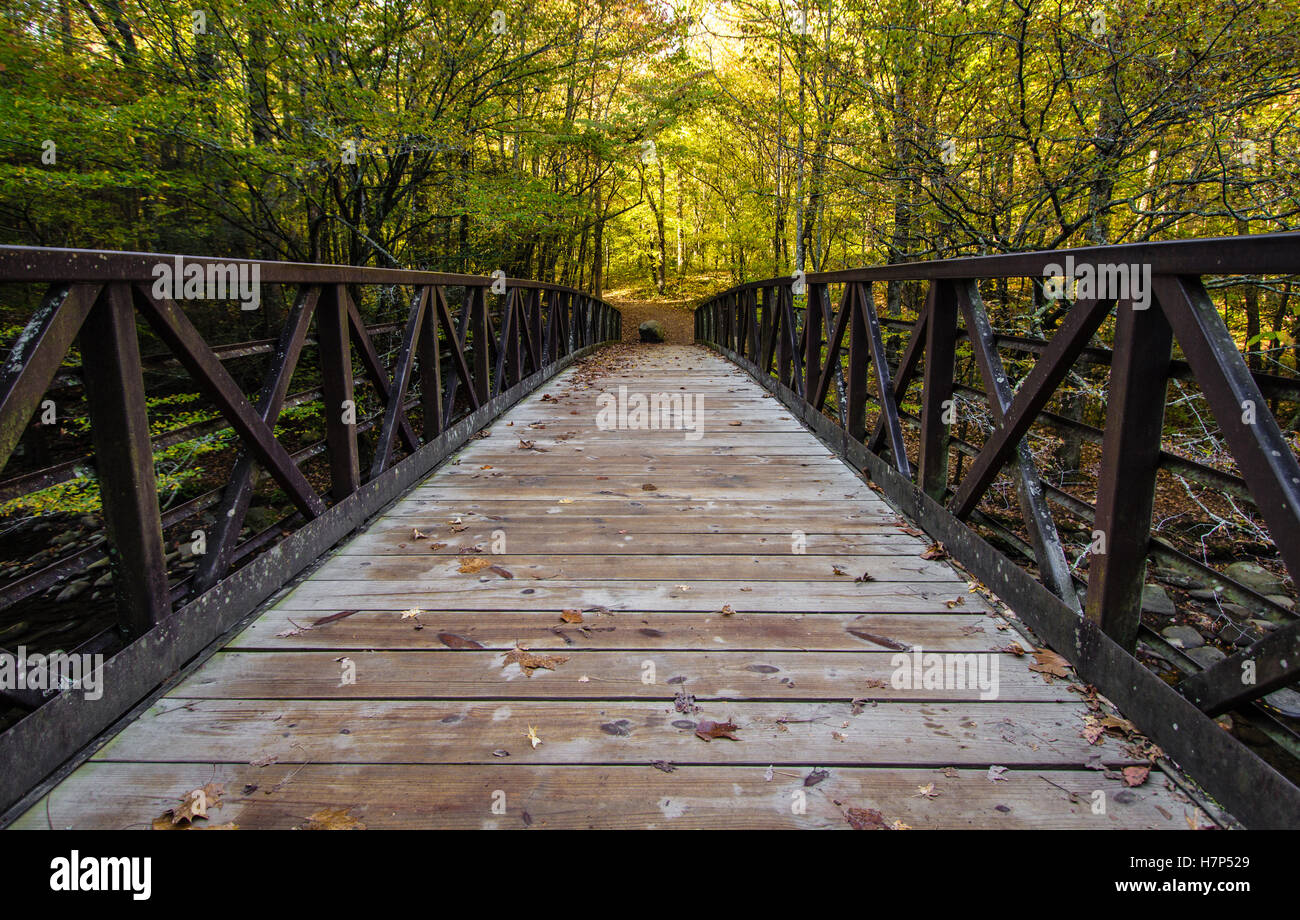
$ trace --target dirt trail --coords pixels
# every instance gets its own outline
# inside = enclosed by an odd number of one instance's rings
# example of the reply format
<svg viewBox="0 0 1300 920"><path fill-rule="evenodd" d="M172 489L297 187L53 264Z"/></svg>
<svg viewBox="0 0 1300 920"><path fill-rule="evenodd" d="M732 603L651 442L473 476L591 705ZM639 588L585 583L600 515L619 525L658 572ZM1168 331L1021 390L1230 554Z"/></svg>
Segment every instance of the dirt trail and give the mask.
<svg viewBox="0 0 1300 920"><path fill-rule="evenodd" d="M660 299L652 301L634 299L627 291L614 290L605 292L605 300L621 311L623 317L622 342L639 342L638 326L649 319L658 319L665 327L666 343L681 345L692 344L694 340L693 311L698 302L698 298L686 297L679 299Z"/></svg>

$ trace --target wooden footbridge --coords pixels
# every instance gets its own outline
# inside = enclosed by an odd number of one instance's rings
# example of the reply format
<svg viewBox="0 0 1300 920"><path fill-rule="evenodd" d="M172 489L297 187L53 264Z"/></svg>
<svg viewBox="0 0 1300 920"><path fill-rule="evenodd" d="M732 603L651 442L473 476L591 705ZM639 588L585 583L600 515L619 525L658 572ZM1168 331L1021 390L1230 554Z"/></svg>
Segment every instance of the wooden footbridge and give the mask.
<svg viewBox="0 0 1300 920"><path fill-rule="evenodd" d="M1294 722L1268 700L1300 676L1300 626L1288 606L1188 555L1151 529L1161 470L1210 482L1253 506L1292 575L1300 552L1300 465L1273 412L1300 395L1296 381L1247 367L1201 278L1300 273L1300 237L1281 235L932 262L744 283L696 311L696 345L623 345L619 313L597 298L554 284L406 271L257 262L270 337L247 338L238 303L182 306L152 286L153 266L175 257L0 247L0 279L39 297L0 377L0 494L11 496L85 479L92 458L102 507L102 540L11 576L2 599L19 611L88 571L101 573L109 619L58 648L104 655L98 690L3 688L12 715L0 739L0 801L13 828L290 827L951 828L1300 826ZM1077 262L1149 265L1155 297L1145 310L1114 294L1063 300L1050 339L997 334L980 294L1011 279L1037 279L1068 254ZM1203 666L1142 621L1147 562L1196 575L1274 626ZM1087 361L1107 374L1107 419L1095 432L1090 502L1046 478L1028 444L1070 369ZM1235 459L1235 470L1212 468L1161 448L1168 381L1199 386ZM221 483L169 495L156 452L216 432ZM85 405L87 440L37 452L46 401ZM179 434L159 424L160 405L188 386L213 409ZM1088 521L1094 553L1080 566L1055 526L1054 505ZM978 394L993 420L981 445L953 423L953 406ZM1022 528L1000 535L987 504L1003 477ZM911 319L880 310L891 280L917 295ZM206 309L233 311L221 342L197 329ZM1214 718L1225 712L1265 740L1248 745ZM1018 386L1002 356L1033 355ZM299 426L291 408L324 407Z"/></svg>

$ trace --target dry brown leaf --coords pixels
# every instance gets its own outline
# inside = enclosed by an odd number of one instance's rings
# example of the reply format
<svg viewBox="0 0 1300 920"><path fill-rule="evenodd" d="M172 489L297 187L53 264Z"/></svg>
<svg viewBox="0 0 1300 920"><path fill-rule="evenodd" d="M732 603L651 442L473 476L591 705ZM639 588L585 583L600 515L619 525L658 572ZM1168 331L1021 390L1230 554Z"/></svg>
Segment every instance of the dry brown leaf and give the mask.
<svg viewBox="0 0 1300 920"><path fill-rule="evenodd" d="M486 647L474 640L449 632L439 632L436 637L447 647L455 650L470 649L483 649Z"/></svg>
<svg viewBox="0 0 1300 920"><path fill-rule="evenodd" d="M641 491L656 491L658 490L656 486L650 483L646 483L641 486Z"/></svg>
<svg viewBox="0 0 1300 920"><path fill-rule="evenodd" d="M735 612L731 605L728 604L723 606L720 612L721 616L728 617L734 615Z"/></svg>
<svg viewBox="0 0 1300 920"><path fill-rule="evenodd" d="M459 572L466 574L475 574L491 567L492 563L489 559L481 557L468 557L462 559L459 566Z"/></svg>
<svg viewBox="0 0 1300 920"><path fill-rule="evenodd" d="M538 668L554 670L560 665L568 661L569 656L556 656L538 655L520 646L517 646L504 656L503 667L507 666L513 663L518 664L525 673L530 676Z"/></svg>
<svg viewBox="0 0 1300 920"><path fill-rule="evenodd" d="M1126 786L1133 787L1141 786L1147 781L1150 771L1150 766L1132 766L1123 769L1122 773Z"/></svg>
<svg viewBox="0 0 1300 920"><path fill-rule="evenodd" d="M578 624L583 622L583 618L582 614L578 609L572 608L565 608L561 614L561 620L566 623Z"/></svg>
<svg viewBox="0 0 1300 920"><path fill-rule="evenodd" d="M732 721L720 722L708 720L702 720L696 726L695 732L696 736L707 742L714 739L723 738L735 741L740 741L733 733L739 729Z"/></svg>
<svg viewBox="0 0 1300 920"><path fill-rule="evenodd" d="M886 830L891 829L881 813L877 809L850 808L845 811L846 820L854 830Z"/></svg>
<svg viewBox="0 0 1300 920"><path fill-rule="evenodd" d="M1029 665L1029 670L1044 674L1049 680L1054 677L1061 678L1068 677L1069 662L1061 656L1047 648L1034 650L1033 655L1036 663Z"/></svg>
<svg viewBox="0 0 1300 920"><path fill-rule="evenodd" d="M934 561L947 558L948 554L943 544L937 542L930 545L921 555L922 559Z"/></svg>
<svg viewBox="0 0 1300 920"><path fill-rule="evenodd" d="M221 798L224 792L224 783L210 782L203 787L194 789L182 796L180 805L167 810L153 822L155 829L163 829L159 824L165 822L170 828L183 823L190 824L197 818L208 818L207 809L221 807Z"/></svg>
<svg viewBox="0 0 1300 920"><path fill-rule="evenodd" d="M350 814L348 808L326 808L318 810L309 816L308 823L301 828L305 830L366 830L366 825Z"/></svg>

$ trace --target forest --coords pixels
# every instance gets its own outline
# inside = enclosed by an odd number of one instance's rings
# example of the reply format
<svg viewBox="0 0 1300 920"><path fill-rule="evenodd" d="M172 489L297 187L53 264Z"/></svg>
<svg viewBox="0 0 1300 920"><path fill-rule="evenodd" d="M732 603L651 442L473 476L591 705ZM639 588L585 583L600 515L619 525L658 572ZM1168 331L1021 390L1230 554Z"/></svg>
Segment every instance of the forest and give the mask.
<svg viewBox="0 0 1300 920"><path fill-rule="evenodd" d="M5 242L487 272L562 281L601 294L613 279L633 279L662 291L699 272L737 281L777 274L962 255L1291 229L1298 210L1296 95L1300 82L1293 2L1128 0L1101 3L1028 0L888 0L827 3L551 0L503 5L447 0L342 3L255 0L200 5L162 0L9 0L0 45L0 236ZM1296 331L1289 287L1254 291L1241 302L1243 335L1262 346L1292 344Z"/></svg>

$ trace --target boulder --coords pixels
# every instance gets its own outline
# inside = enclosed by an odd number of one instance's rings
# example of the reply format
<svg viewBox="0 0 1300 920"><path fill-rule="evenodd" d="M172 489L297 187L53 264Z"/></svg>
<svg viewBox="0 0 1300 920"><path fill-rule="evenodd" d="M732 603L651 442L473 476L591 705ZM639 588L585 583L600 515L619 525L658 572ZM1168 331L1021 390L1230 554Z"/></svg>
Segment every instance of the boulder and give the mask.
<svg viewBox="0 0 1300 920"><path fill-rule="evenodd" d="M1205 646L1198 648L1189 650L1187 653L1189 658L1199 664L1204 668L1208 668L1219 661L1223 660L1227 657L1225 653L1219 649L1209 646Z"/></svg>
<svg viewBox="0 0 1300 920"><path fill-rule="evenodd" d="M644 343L662 343L666 341L666 336L664 326L657 320L650 319L644 322L639 325L638 330L640 341Z"/></svg>
<svg viewBox="0 0 1300 920"><path fill-rule="evenodd" d="M1174 647L1189 650L1205 646L1205 640L1196 628L1186 625L1174 625L1161 630L1161 635L1171 643Z"/></svg>
<svg viewBox="0 0 1300 920"><path fill-rule="evenodd" d="M1227 576L1264 595L1279 595L1284 593L1285 589L1280 579L1270 571L1254 563L1248 562L1234 562L1227 567L1225 572Z"/></svg>
<svg viewBox="0 0 1300 920"><path fill-rule="evenodd" d="M1300 693L1290 688L1282 688L1263 697L1263 702L1279 711L1284 715L1293 718L1300 718Z"/></svg>
<svg viewBox="0 0 1300 920"><path fill-rule="evenodd" d="M1141 611L1163 617L1172 617L1177 615L1178 611L1176 606L1162 587L1155 585L1143 585Z"/></svg>

